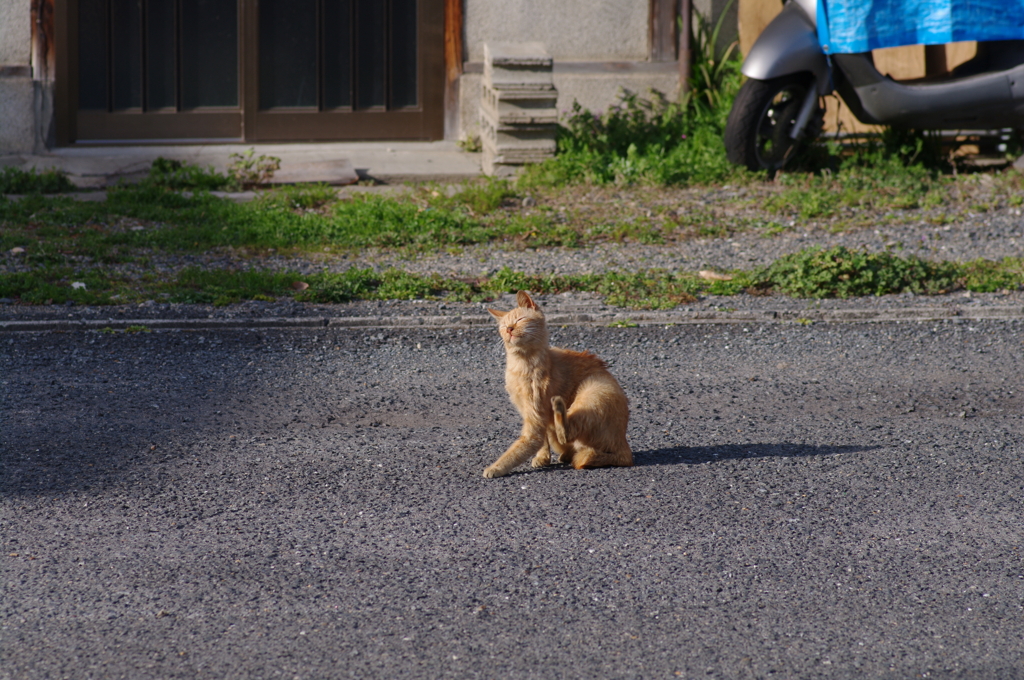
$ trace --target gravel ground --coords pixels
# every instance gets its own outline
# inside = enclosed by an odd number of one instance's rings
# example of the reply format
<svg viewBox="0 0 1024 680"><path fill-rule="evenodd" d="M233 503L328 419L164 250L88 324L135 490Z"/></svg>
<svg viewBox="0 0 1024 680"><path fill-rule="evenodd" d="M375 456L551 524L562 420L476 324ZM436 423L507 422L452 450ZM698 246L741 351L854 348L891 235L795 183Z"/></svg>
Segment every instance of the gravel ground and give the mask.
<svg viewBox="0 0 1024 680"><path fill-rule="evenodd" d="M479 246L468 248L460 255L440 254L411 258L398 257L388 253L372 253L353 260L349 266L396 267L418 272L454 273L470 276L492 274L504 267L535 274L548 273L572 274L611 270L658 269L692 271L703 269L749 269L770 264L778 258L811 246L861 248L874 252L892 250L902 243L897 253L935 260L966 261L980 258L998 260L1004 257L1024 255L1024 220L1019 209L1007 208L994 213L968 214L956 222L938 227L926 221L888 225L882 222L878 228L835 233L822 228L788 231L770 237L756 233L740 233L730 238L695 238L664 246L636 244L603 244L579 248L535 249L525 250Z"/></svg>
<svg viewBox="0 0 1024 680"><path fill-rule="evenodd" d="M572 188L540 197L540 206L526 207L516 198L505 209L527 216L543 210L558 221L601 225L628 222L651 215L683 216L698 211L712 224L772 223L784 231L770 235L759 229L740 230L727 238L700 238L689 235L666 245L610 242L576 248L525 249L509 243L469 246L456 253L406 254L372 249L340 254L316 253L307 257L286 257L226 249L202 254L144 253L151 260L145 269L131 263L116 265L114 269L139 274L143 271L170 274L186 267L247 268L256 267L307 273L324 270L343 271L351 267L398 268L414 272L476 276L492 274L504 267L535 274L553 272L571 274L620 269L657 269L695 271L706 268L748 269L769 264L782 256L811 246L864 248L870 251L887 250L934 260L966 261L981 258L993 260L1024 254L1024 219L1021 208L1008 205L991 178L983 175L976 182L958 185L959 198L948 207L927 210L879 211L847 209L831 219L810 220L763 211L762 202L783 188L768 184L742 188L650 189ZM25 271L21 257L5 253L0 254L0 271ZM140 228L141 223L122 219L116 229ZM970 205L988 205L983 212L970 209ZM395 193L394 187L378 187L386 193Z"/></svg>
<svg viewBox="0 0 1024 680"><path fill-rule="evenodd" d="M374 249L337 255L317 254L311 257L254 256L249 253L223 250L202 254L145 253L151 262L144 269L131 263L115 265L112 269L138 274L142 272L172 273L187 267L262 268L310 273L324 270L341 271L354 267L381 269L392 267L419 273L439 273L471 276L490 275L505 267L533 274L547 273L574 274L611 270L654 269L693 271L706 268L747 269L767 265L784 255L812 246L862 248L874 252L887 250L934 260L964 261L982 258L993 260L1024 254L1024 219L1019 208L1005 208L988 213L962 215L952 223L938 226L923 220L895 223L880 215L878 228L833 232L824 224L814 224L773 235L742 231L729 238L690 238L666 245L603 243L575 248L518 248L507 243L470 246L455 253L405 254ZM6 252L0 256L0 271L26 271L19 257Z"/></svg>
<svg viewBox="0 0 1024 680"><path fill-rule="evenodd" d="M634 678L928 678L968 680L1024 678L1024 585L1021 484L1024 478L1023 321L959 322L941 323L553 329L556 344L596 351L610 362L631 400L630 436L637 467L578 472L558 466L486 481L480 473L518 434L518 420L503 390L501 345L493 329L156 332L148 334L0 333L0 533L5 576L0 599L0 677L7 678Z"/></svg>
<svg viewBox="0 0 1024 680"><path fill-rule="evenodd" d="M827 247L838 245L875 251L899 248L896 252L943 260L997 259L1024 256L1024 219L1019 208L1003 207L981 213L964 212L953 215L920 211L876 215L877 227L834 232L829 222L807 222L804 227L769 236L745 231L728 238L688 238L663 246L609 243L577 248L518 249L507 243L467 247L460 252L413 255L374 250L338 255L318 254L310 258L271 256L258 257L229 250L202 254L154 254L145 271L171 274L185 267L249 268L259 267L308 273L328 269L339 272L351 267L398 268L414 272L476 276L492 274L503 267L533 273L582 273L608 270L653 269L682 270L749 268L769 264L783 255L816 245ZM256 318L294 316L344 317L389 314L405 316L481 313L482 305L414 301L362 302L340 305L305 305L288 300L273 302L250 302L222 307L150 303L93 308L0 304L0 319L207 318ZM881 310L923 306L972 307L1024 304L1022 290L991 294L955 294L931 297L908 295L821 301L794 300L780 296L709 296L681 309L735 308L740 310L861 309ZM708 201L690 190L659 193L645 202L634 196L600 195L602 200L614 203L616 211L645 210L645 204ZM575 293L543 298L549 309L562 311L610 309L596 295ZM20 258L5 252L0 261L1 271L24 271ZM125 271L142 272L135 264L117 265ZM734 194L718 192L719 204ZM575 199L583 202L597 200L589 195ZM921 219L907 219L908 213Z"/></svg>
<svg viewBox="0 0 1024 680"><path fill-rule="evenodd" d="M222 307L208 305L157 303L152 301L136 305L97 306L39 306L0 304L0 321L39 320L113 320L180 319L254 320L278 318L333 318L378 317L384 320L394 317L452 317L483 315L487 307L507 309L515 306L514 295L507 295L486 304L427 301L359 301L345 304L317 305L285 300L275 302L249 301ZM967 317L975 310L998 308L1017 308L1016 316L1024 317L1024 290L990 294L962 293L939 296L920 296L909 294L855 298L844 300L801 300L778 295L768 296L705 296L696 303L679 307L676 311L683 315L713 311L724 312L723 319L734 313L757 312L802 313L809 318L816 312L840 311L859 311L875 314L938 308ZM590 293L565 293L556 295L538 295L537 299L550 314L639 314L605 304L599 295Z"/></svg>

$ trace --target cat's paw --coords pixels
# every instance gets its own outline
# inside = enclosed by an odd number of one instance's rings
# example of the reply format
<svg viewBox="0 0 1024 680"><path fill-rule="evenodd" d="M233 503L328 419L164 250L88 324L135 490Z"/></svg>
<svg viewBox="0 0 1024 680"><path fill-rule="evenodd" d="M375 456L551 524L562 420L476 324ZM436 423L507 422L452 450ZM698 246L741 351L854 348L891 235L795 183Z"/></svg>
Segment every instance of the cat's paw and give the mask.
<svg viewBox="0 0 1024 680"><path fill-rule="evenodd" d="M541 468L550 465L551 460L550 457L550 452L544 451L537 454L532 460L531 464L533 468Z"/></svg>
<svg viewBox="0 0 1024 680"><path fill-rule="evenodd" d="M495 468L495 466L490 466L483 471L483 476L486 478L493 478L502 476L506 473Z"/></svg>

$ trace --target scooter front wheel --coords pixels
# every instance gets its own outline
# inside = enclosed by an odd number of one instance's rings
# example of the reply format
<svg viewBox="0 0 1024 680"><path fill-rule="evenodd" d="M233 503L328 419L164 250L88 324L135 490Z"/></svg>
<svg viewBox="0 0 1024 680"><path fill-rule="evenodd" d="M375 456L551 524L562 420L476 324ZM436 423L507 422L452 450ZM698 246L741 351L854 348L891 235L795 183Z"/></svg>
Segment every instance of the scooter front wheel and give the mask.
<svg viewBox="0 0 1024 680"><path fill-rule="evenodd" d="M808 74L794 74L766 80L749 79L741 87L734 102L726 123L724 138L728 160L754 171L767 170L771 176L786 164L798 150L803 141L817 135L820 127L821 113L816 111L800 138L792 139L791 132L808 91L813 85L813 78Z"/></svg>

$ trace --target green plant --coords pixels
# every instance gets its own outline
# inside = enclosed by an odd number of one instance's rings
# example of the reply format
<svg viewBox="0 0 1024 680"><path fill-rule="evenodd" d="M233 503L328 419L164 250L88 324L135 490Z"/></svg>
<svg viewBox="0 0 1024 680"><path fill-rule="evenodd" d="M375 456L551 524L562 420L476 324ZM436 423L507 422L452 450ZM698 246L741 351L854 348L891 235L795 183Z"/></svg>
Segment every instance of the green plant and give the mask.
<svg viewBox="0 0 1024 680"><path fill-rule="evenodd" d="M507 199L514 198L517 194L515 188L508 180L492 177L487 177L480 180L468 182L462 186L450 196L439 188L432 188L428 186L425 191L426 200L430 206L438 208L452 209L458 206L466 207L472 214L483 215L493 212L504 205Z"/></svg>
<svg viewBox="0 0 1024 680"><path fill-rule="evenodd" d="M518 180L520 189L583 182L599 184L688 184L713 183L744 175L726 160L722 138L722 129L727 111L712 109L701 103L668 102L655 91L648 100L623 89L617 104L604 113L595 114L575 103L570 114L559 128L557 157L543 163L527 167Z"/></svg>
<svg viewBox="0 0 1024 680"><path fill-rule="evenodd" d="M961 270L955 263L926 261L913 256L902 258L887 252L875 253L838 246L826 250L820 247L806 249L783 257L753 276L762 285L767 284L787 295L808 298L839 298L907 292L933 294L950 291L960 286Z"/></svg>
<svg viewBox="0 0 1024 680"><path fill-rule="evenodd" d="M11 166L0 168L0 194L16 194L55 193L68 192L76 189L63 171L54 169L39 171L34 169L24 170Z"/></svg>
<svg viewBox="0 0 1024 680"><path fill-rule="evenodd" d="M963 264L964 278L964 287L973 292L996 292L1002 290L1014 290L1024 284L1024 261L1020 258L1008 258L996 262L985 260L977 260Z"/></svg>
<svg viewBox="0 0 1024 680"><path fill-rule="evenodd" d="M471 153L477 153L482 151L482 142L479 135L471 135L461 139L457 142L457 146L463 151Z"/></svg>
<svg viewBox="0 0 1024 680"><path fill-rule="evenodd" d="M194 266L180 271L174 281L167 286L171 302L204 303L220 306L261 296L272 298L294 292L293 285L300 277L292 272L279 272L255 270L238 271L234 270L202 269Z"/></svg>
<svg viewBox="0 0 1024 680"><path fill-rule="evenodd" d="M684 96L689 101L706 105L709 109L716 110L731 105L730 89L725 85L738 74L739 61L733 57L739 44L734 41L720 51L718 47L720 33L734 0L729 0L722 9L718 21L711 27L710 20L697 10L692 12L693 26L691 46L691 74L688 84L688 90ZM679 30L683 30L682 18L678 18Z"/></svg>
<svg viewBox="0 0 1024 680"><path fill-rule="evenodd" d="M949 179L941 175L937 167L921 162L918 145L886 145L879 142L859 145L846 156L835 158L837 165L836 171L824 170L818 173L792 172L781 173L776 180L785 188L782 192L767 199L764 204L767 209L782 213L797 213L808 219L832 216L844 208L885 208L910 209L941 204Z"/></svg>
<svg viewBox="0 0 1024 680"><path fill-rule="evenodd" d="M283 185L261 194L255 201L256 208L268 210L285 210L298 212L319 211L338 202L337 189L325 183L310 184Z"/></svg>
<svg viewBox="0 0 1024 680"><path fill-rule="evenodd" d="M237 187L244 189L249 189L265 185L272 179L276 171L280 169L281 158L264 155L255 156L255 149L251 148L243 153L233 153L229 156L232 160L228 167L228 173Z"/></svg>
<svg viewBox="0 0 1024 680"><path fill-rule="evenodd" d="M217 172L211 167L205 170L198 166L177 160L158 157L153 161L148 175L144 182L153 186L179 190L184 189L197 190L217 190L226 186L229 181L227 177Z"/></svg>

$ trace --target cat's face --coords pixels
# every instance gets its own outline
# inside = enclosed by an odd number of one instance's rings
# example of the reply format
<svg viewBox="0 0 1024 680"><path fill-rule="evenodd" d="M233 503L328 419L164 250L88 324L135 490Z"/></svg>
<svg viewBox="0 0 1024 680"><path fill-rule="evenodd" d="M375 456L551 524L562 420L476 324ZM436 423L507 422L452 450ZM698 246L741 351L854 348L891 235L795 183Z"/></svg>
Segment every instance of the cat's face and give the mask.
<svg viewBox="0 0 1024 680"><path fill-rule="evenodd" d="M548 342L548 338L543 314L525 291L520 291L517 295L517 307L507 313L489 309L490 313L498 319L499 333L506 348L510 350L523 351L531 349L545 348Z"/></svg>

